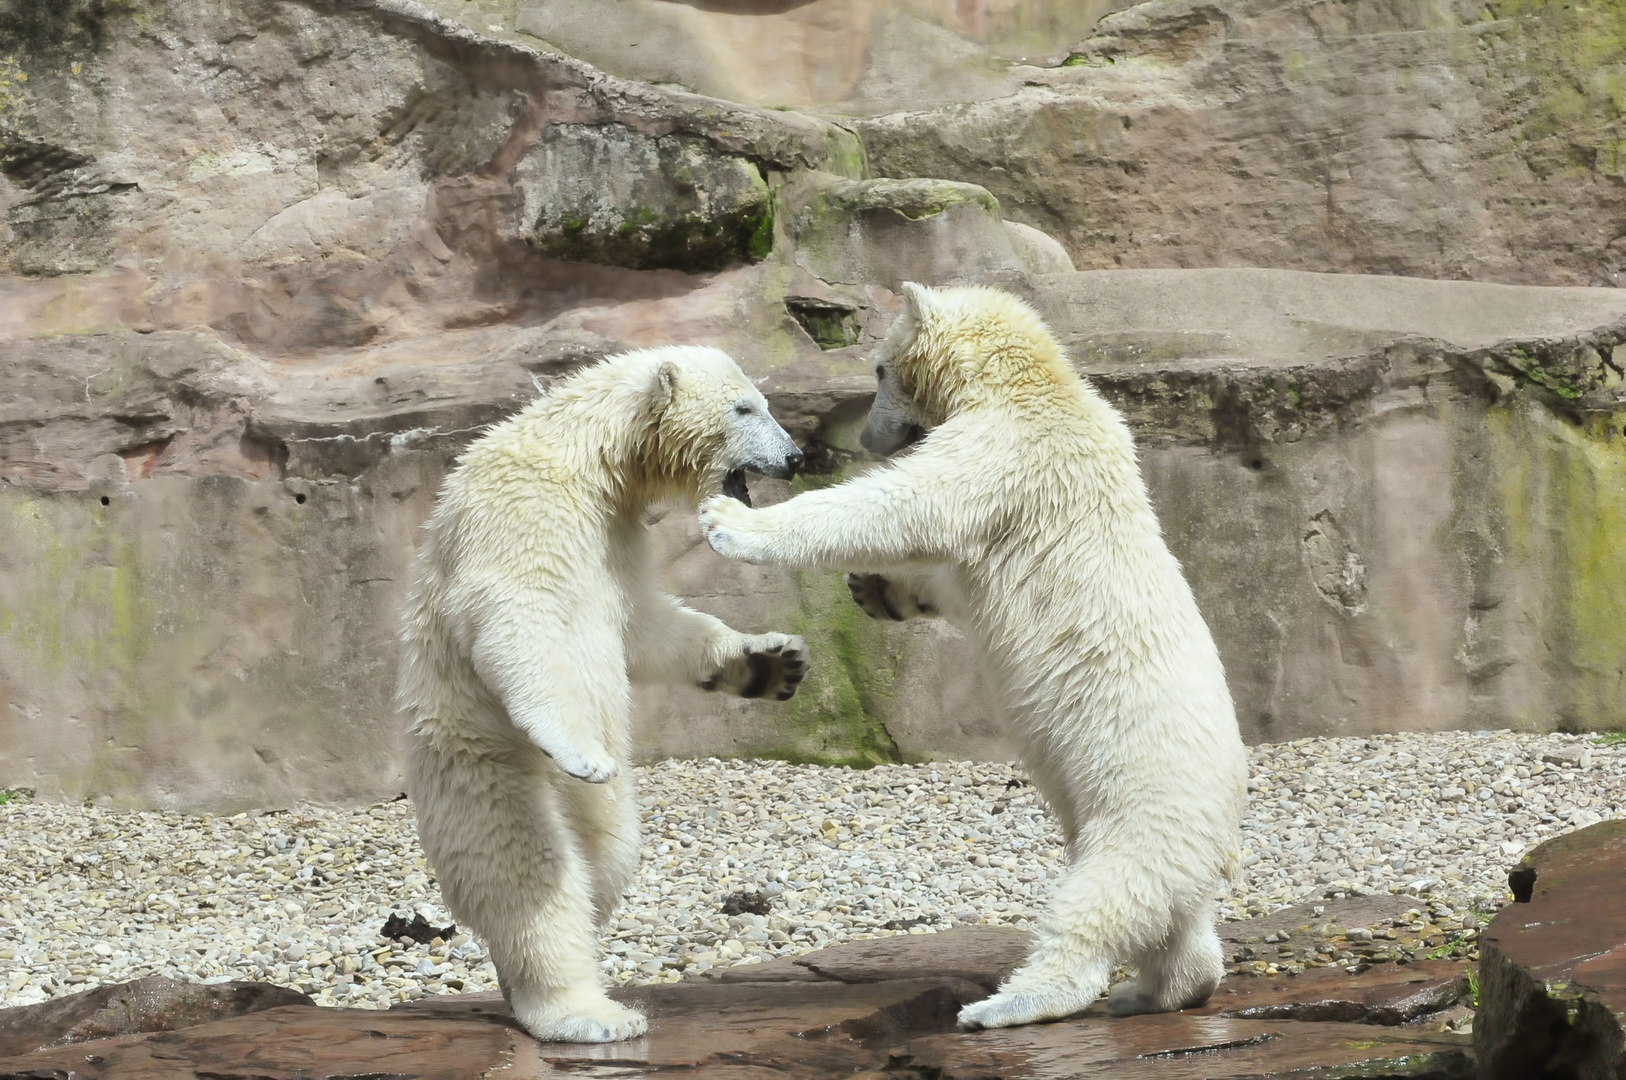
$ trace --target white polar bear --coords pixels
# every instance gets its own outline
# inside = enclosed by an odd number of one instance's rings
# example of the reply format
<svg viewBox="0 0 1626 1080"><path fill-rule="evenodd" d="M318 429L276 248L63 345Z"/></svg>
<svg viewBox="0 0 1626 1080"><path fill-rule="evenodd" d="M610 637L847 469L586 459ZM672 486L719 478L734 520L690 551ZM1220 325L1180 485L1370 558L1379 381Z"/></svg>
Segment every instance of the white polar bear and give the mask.
<svg viewBox="0 0 1626 1080"><path fill-rule="evenodd" d="M1041 918L1035 951L993 996L962 1009L963 1028L1009 1026L1069 1015L1095 1002L1119 962L1136 965L1139 979L1116 990L1108 1007L1116 1014L1178 1009L1207 999L1223 975L1223 954L1214 927L1214 895L1221 878L1234 878L1247 765L1218 653L1178 564L1164 544L1123 419L1069 366L1059 345L1031 308L1006 294L982 287L933 290L905 285L906 309L880 351L878 395L863 437L869 449L888 454L924 435L912 452L857 479L756 511L724 497L702 503L702 529L717 552L752 562L878 570L848 577L855 598L872 617L898 619L938 612L965 626L1002 694L1009 733L1065 835L1070 865Z"/></svg>
<svg viewBox="0 0 1626 1080"><path fill-rule="evenodd" d="M421 839L452 915L486 942L505 995L522 1026L541 1040L612 1041L633 1037L647 1030L645 1017L608 999L598 978L596 934L637 867L638 819L629 773L629 680L691 683L744 696L789 698L805 673L809 656L803 639L782 634L745 635L656 591L642 516L653 501L668 498L694 502L721 489L743 491L742 469L788 479L803 457L772 417L762 396L727 355L711 348L674 347L614 356L575 375L470 446L448 478L427 531L404 614L397 702L407 718L407 772Z"/></svg>

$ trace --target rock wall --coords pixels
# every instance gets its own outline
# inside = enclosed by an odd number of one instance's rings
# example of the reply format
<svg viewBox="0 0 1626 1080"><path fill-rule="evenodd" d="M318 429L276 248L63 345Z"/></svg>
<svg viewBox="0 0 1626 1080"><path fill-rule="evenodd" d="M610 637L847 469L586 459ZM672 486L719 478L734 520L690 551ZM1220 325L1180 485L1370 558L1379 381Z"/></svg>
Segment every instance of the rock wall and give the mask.
<svg viewBox="0 0 1626 1080"><path fill-rule="evenodd" d="M1249 739L1450 726L1611 727L1626 710L1626 441L1626 397L1615 347L1626 335L1626 292L1243 269L1072 270L1104 261L1088 229L1111 214L1131 237L1136 209L1071 156L1047 179L1014 159L925 150L965 138L989 153L1012 144L987 126L1000 109L1027 110L1009 129L1065 158L1081 127L1049 110L1104 94L1090 78L1207 79L1233 49L1153 2L1108 17L1085 43L1051 58L1106 56L1142 22L1195 27L1190 51L1152 61L997 67L998 78L1048 82L994 102L861 121L749 106L611 76L519 32L538 9L445 5L459 20L401 0L184 0L115 6L79 1L0 10L0 784L120 803L224 806L380 797L399 789L391 698L394 623L418 529L458 448L563 373L618 348L688 339L725 347L751 371L810 459L796 487L831 483L869 465L856 440L872 387L866 352L891 321L901 281L995 283L1030 296L1063 336L1075 361L1131 418L1163 522L1219 641ZM674 689L640 695L640 755L765 755L830 762L1004 756L999 729L956 631L934 622L882 627L851 606L839 577L726 564L702 544L687 510L670 509L655 524L669 587L744 628L795 628L813 641L816 670L782 708ZM1213 244L1174 260L1448 273L1436 261L1369 265L1250 247L1298 237L1293 225L1213 214ZM1598 281L1554 245L1581 234L1549 228L1493 234L1517 280ZM1216 126L1223 117L1148 96L1123 133L1154 117ZM1571 208L1581 226L1613 205L1606 184ZM1006 31L947 23L988 55ZM1197 183L1144 179L1171 208ZM1231 181L1262 207L1270 184L1241 170ZM1269 24L1263 2L1225 25ZM791 486L762 482L758 500L785 498ZM1382 249L1413 250L1403 228Z"/></svg>
<svg viewBox="0 0 1626 1080"><path fill-rule="evenodd" d="M1619 4L1568 6L1515 1L1418 0L1392 4L1330 0L1151 0L1106 16L1059 67L1027 70L1020 90L1005 96L859 121L871 168L885 175L941 177L983 184L998 197L1008 215L1060 238L1080 268L1262 266L1537 284L1618 285L1626 263L1618 86L1626 59Z"/></svg>

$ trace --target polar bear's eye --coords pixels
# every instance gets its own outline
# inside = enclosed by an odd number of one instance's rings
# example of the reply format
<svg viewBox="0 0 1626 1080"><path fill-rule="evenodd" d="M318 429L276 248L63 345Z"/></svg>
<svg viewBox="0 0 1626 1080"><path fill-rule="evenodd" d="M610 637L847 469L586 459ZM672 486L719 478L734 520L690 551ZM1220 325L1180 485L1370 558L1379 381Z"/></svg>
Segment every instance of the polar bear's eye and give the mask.
<svg viewBox="0 0 1626 1080"><path fill-rule="evenodd" d="M878 381L884 381L885 375L885 370L883 365L877 365L875 371L876 376Z"/></svg>
<svg viewBox="0 0 1626 1080"><path fill-rule="evenodd" d="M751 405L747 403L738 403L734 409L735 413L742 416L751 414L753 410Z"/></svg>

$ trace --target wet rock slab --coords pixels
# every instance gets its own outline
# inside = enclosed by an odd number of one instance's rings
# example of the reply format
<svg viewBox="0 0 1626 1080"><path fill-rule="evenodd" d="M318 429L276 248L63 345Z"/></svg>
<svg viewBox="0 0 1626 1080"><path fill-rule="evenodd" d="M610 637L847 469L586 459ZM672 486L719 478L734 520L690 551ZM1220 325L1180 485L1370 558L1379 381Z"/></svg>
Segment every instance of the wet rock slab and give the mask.
<svg viewBox="0 0 1626 1080"><path fill-rule="evenodd" d="M939 1080L1084 1080L1111 1078L1174 1080L1219 1080L1273 1077L1393 1077L1464 1080L1475 1076L1471 1059L1464 1051L1464 1035L1379 1029L1357 1024L1261 1021L1178 1013L1135 1017L1112 1021L1076 1021L962 1035L939 1035L916 1040L889 1060L893 1070Z"/></svg>
<svg viewBox="0 0 1626 1080"><path fill-rule="evenodd" d="M1481 1010L1475 1024L1475 1043L1485 1080L1527 1080L1551 1077L1613 1078L1626 1076L1626 874L1626 820L1604 822L1551 840L1532 851L1514 871L1515 896L1529 898L1502 908L1485 932L1481 952Z"/></svg>
<svg viewBox="0 0 1626 1080"><path fill-rule="evenodd" d="M714 978L723 983L803 982L832 981L850 984L870 983L909 978L936 978L968 981L991 991L1007 974L1021 963L1032 946L1032 935L1020 929L998 926L967 926L945 933L859 940L822 949L790 959L725 969Z"/></svg>
<svg viewBox="0 0 1626 1080"><path fill-rule="evenodd" d="M1295 976L1229 978L1203 1008L1187 1011L1187 1015L1215 1015L1228 1018L1365 1024L1387 1026L1406 1024L1456 1005L1468 990L1468 969L1465 964L1445 961L1427 961L1408 964L1382 964L1356 975L1335 969L1308 972Z"/></svg>
<svg viewBox="0 0 1626 1080"><path fill-rule="evenodd" d="M0 1010L0 1059L48 1048L131 1034L169 1031L283 1006L314 1004L306 994L271 984L238 981L209 985L179 982L159 975L123 984L106 986L36 1005Z"/></svg>
<svg viewBox="0 0 1626 1080"><path fill-rule="evenodd" d="M0 1079L53 1077L101 1080L226 1076L289 1080L311 1077L411 1076L433 1080L480 1076L499 1070L508 1077L686 1075L725 1078L820 1078L884 1072L891 1076L1031 1080L1055 1077L1248 1077L1342 1075L1454 1078L1473 1075L1467 1036L1394 1026L1445 1008L1460 996L1465 970L1457 964L1380 965L1361 974L1325 970L1289 978L1231 977L1208 1006L1180 1014L1109 1020L1099 1006L1071 1020L1007 1031L957 1033L953 1023L961 1005L981 997L1026 953L1029 935L1009 928L968 927L945 933L854 942L786 961L734 969L718 977L618 991L616 996L645 1010L652 1024L648 1037L615 1045L540 1044L523 1033L497 993L431 997L386 1012L287 1005L148 1034L129 1024L94 1030L83 1023L132 987L108 988L50 1004L60 1015L51 1027L24 1032L22 1010L0 1011L0 1030L14 1035L0 1061ZM15 1047L60 1041L65 1017L85 1041L18 1054Z"/></svg>

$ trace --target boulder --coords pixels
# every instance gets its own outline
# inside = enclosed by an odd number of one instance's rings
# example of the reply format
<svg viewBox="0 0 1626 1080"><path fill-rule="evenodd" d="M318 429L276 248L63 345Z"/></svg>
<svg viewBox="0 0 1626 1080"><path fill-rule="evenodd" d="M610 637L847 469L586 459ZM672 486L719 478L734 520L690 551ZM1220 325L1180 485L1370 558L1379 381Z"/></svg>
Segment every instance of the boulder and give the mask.
<svg viewBox="0 0 1626 1080"><path fill-rule="evenodd" d="M1378 965L1356 974L1324 969L1287 977L1229 977L1205 1005L1191 1012L1246 1019L1311 1021L1396 1026L1451 1008L1469 993L1469 967L1461 962L1423 961L1415 963Z"/></svg>
<svg viewBox="0 0 1626 1080"><path fill-rule="evenodd" d="M1626 266L1626 245L1616 227L1626 202L1613 135L1614 105L1605 87L1626 62L1626 51L1605 9L1439 0L1396 6L1373 0L1256 0L1218 5L1208 0L1151 0L1108 13L1058 66L1017 68L1014 91L928 109L914 104L855 121L875 175L948 178L984 186L997 197L1008 216L1057 236L1080 269L1251 266L1552 285L1615 285Z"/></svg>
<svg viewBox="0 0 1626 1080"><path fill-rule="evenodd" d="M152 976L132 982L105 986L35 1005L0 1009L0 1058L9 1058L55 1048L120 1036L176 1030L261 1011L295 1005L314 1006L310 997L298 991L270 984L247 982L202 984L181 982L160 976Z"/></svg>
<svg viewBox="0 0 1626 1080"><path fill-rule="evenodd" d="M619 126L550 124L533 149L519 162L514 176L524 198L522 233L537 250L558 258L635 268L716 269L732 261L760 259L772 248L773 218L768 187L756 164L741 156L717 152L703 138L675 135L653 137Z"/></svg>
<svg viewBox="0 0 1626 1080"><path fill-rule="evenodd" d="M480 431L571 370L617 349L675 341L710 343L738 356L808 454L798 485L756 483L759 502L840 480L874 464L857 442L873 384L870 351L898 312L901 281L996 284L1030 297L1060 333L1072 359L1128 417L1160 517L1221 647L1245 736L1253 740L1487 724L1600 727L1618 722L1626 645L1620 564L1625 306L1617 289L1533 288L1393 277L1398 268L1438 273L1460 230L1482 221L1486 272L1516 263L1535 281L1565 281L1553 243L1584 250L1616 188L1550 168L1550 137L1527 125L1526 158L1486 142L1480 170L1444 169L1379 199L1360 163L1403 151L1434 162L1442 140L1371 134L1406 110L1348 113L1337 87L1457 103L1411 117L1468 124L1462 94L1507 90L1498 80L1367 85L1370 49L1431 56L1415 73L1525 62L1427 43L1534 43L1595 16L1553 9L1469 25L1466 14L1298 6L1318 34L1256 0L1223 14L1158 0L1112 15L1063 68L1062 51L1015 48L1016 13L943 14L939 30L999 57L998 96L945 111L841 121L711 98L606 72L528 37L579 6L430 4L178 0L148 9L73 1L0 27L0 490L0 785L38 789L41 798L212 808L385 797L400 790L392 700L395 622L420 527L454 455ZM854 609L839 575L726 564L700 543L691 514L661 509L654 536L666 587L738 625L803 632L820 659L793 701L774 708L679 688L639 692L637 756L770 756L833 764L1011 756L962 634L938 621L882 626ZM599 28L621 60L644 46L618 36L631 14L735 51L777 26L849 25L855 42L920 40L921 12L876 23L817 4L734 11L630 0ZM1082 35L1111 4L1067 9L1032 7L1034 39ZM1383 274L1226 268L1072 271L1071 267L1268 262ZM1188 124L1241 125L1240 163L1183 133ZM1490 201L1470 215L1447 198L1429 230L1412 228L1420 199L1474 190ZM1283 140L1301 105L1352 143ZM1573 228L1545 224L1516 235L1496 223L1573 207ZM1367 235L1398 261L1322 257ZM1310 229L1309 190L1337 227ZM1590 97L1561 137L1587 135Z"/></svg>
<svg viewBox="0 0 1626 1080"><path fill-rule="evenodd" d="M283 1080L312 1076L405 1075L452 1080L499 1070L521 1076L589 1075L644 1076L696 1075L741 1080L770 1075L805 1080L880 1074L1012 1080L1071 1077L1154 1078L1192 1067L1214 1080L1302 1076L1307 1069L1350 1075L1466 1080L1473 1072L1465 1035L1392 1026L1420 1011L1410 1003L1457 985L1460 971L1392 966L1355 977L1337 973L1296 980L1231 979L1208 1007L1177 1014L1110 1019L1099 1004L1074 1018L1025 1028L964 1034L955 1031L955 1016L1026 949L1026 935L1006 927L965 927L951 932L852 942L796 958L801 979L760 978L787 961L737 967L722 976L616 990L611 995L643 1010L651 1021L648 1036L614 1045L537 1043L518 1027L499 993L430 996L383 1011L280 1006L238 1016L194 1015L192 1024L145 1035L133 1028L73 1029L89 1040L22 1053L0 1051L0 1078L71 1075L93 1080L142 1080L181 1074L251 1076ZM115 998L128 988L106 988Z"/></svg>
<svg viewBox="0 0 1626 1080"><path fill-rule="evenodd" d="M1032 934L1009 926L964 926L932 934L906 934L850 942L824 948L792 959L725 968L713 975L719 982L731 983L829 980L848 984L862 984L909 978L960 979L991 991L1013 970L1023 962L1032 946Z"/></svg>
<svg viewBox="0 0 1626 1080"><path fill-rule="evenodd" d="M980 186L942 181L878 179L844 181L815 176L806 181L807 190L789 194L796 244L796 264L825 283L855 286L878 284L895 293L905 280L935 285L976 283L994 274L1024 271L1029 261L1045 262L1036 245L1023 238L1027 260L1017 253L1016 242L1002 221L997 200Z"/></svg>
<svg viewBox="0 0 1626 1080"><path fill-rule="evenodd" d="M1479 1011L1474 1028L1475 1047L1484 1080L1521 1080L1538 1077L1616 1077L1626 1073L1626 906L1620 900L1626 889L1626 821L1607 821L1549 840L1528 853L1515 870L1524 878L1527 892L1499 912L1484 933L1481 947Z"/></svg>

